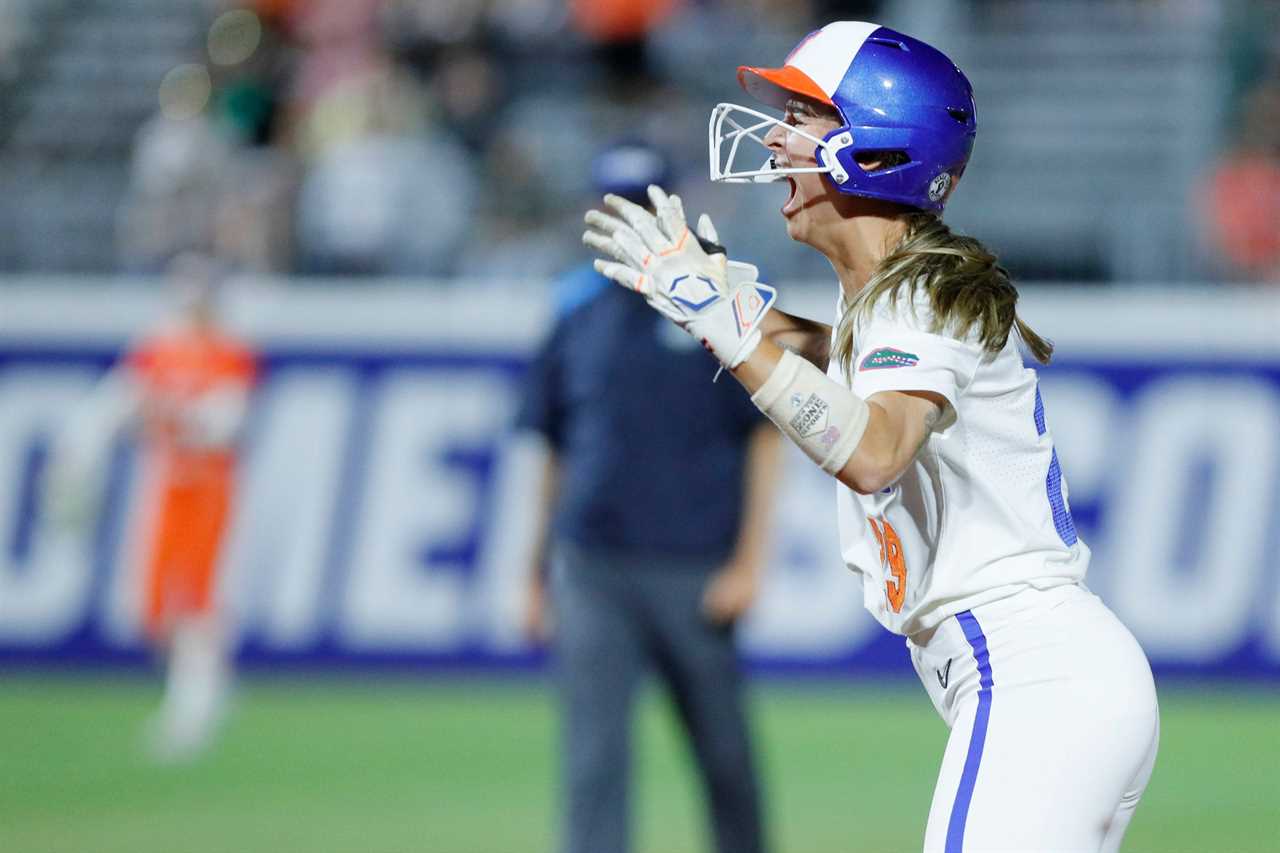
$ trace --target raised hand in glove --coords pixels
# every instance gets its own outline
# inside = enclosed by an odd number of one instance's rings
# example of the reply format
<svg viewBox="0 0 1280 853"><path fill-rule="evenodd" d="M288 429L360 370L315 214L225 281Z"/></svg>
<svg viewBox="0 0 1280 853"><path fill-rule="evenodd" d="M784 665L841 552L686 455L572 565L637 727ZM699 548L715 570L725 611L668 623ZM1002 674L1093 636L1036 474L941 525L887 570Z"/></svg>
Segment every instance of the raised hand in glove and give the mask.
<svg viewBox="0 0 1280 853"><path fill-rule="evenodd" d="M697 235L689 229L679 196L668 196L661 188L651 185L648 190L654 213L616 195L605 195L604 202L617 216L594 210L584 216L588 229L583 236L584 244L615 260L596 259L595 268L606 277L645 296L649 304L701 342L726 367L733 369L749 357L761 340L760 323L777 298L774 288L756 281L757 271L752 265L729 261L721 248L713 225L705 214L700 218Z"/></svg>

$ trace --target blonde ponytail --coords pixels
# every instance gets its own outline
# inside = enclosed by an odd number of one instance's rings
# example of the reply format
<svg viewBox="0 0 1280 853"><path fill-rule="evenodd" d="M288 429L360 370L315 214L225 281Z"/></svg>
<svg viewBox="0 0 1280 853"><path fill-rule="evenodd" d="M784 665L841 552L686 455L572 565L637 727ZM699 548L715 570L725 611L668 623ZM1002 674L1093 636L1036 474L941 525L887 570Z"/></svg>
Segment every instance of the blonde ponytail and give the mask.
<svg viewBox="0 0 1280 853"><path fill-rule="evenodd" d="M1013 329L1036 360L1047 365L1054 346L1034 331L1015 314L1018 294L996 257L974 238L954 234L937 216L927 213L909 214L906 229L897 246L884 258L860 293L847 305L837 327L833 354L847 376L852 374L854 328L860 316L865 319L882 297L896 303L904 286L913 291L922 287L928 294L933 320L933 331L965 338L976 328L978 340L988 351L999 352L1005 345Z"/></svg>

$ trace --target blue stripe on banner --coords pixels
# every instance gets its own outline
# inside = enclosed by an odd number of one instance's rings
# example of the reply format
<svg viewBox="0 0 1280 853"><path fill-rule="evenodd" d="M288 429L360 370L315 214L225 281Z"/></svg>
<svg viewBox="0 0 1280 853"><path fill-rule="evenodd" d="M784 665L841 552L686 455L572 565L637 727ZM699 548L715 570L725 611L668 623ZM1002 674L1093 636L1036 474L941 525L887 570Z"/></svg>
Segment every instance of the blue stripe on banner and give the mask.
<svg viewBox="0 0 1280 853"><path fill-rule="evenodd" d="M983 752L989 719L993 683L986 638L971 610L956 614L974 654L980 679L977 708L969 747L949 822L944 853L961 853L967 817Z"/></svg>

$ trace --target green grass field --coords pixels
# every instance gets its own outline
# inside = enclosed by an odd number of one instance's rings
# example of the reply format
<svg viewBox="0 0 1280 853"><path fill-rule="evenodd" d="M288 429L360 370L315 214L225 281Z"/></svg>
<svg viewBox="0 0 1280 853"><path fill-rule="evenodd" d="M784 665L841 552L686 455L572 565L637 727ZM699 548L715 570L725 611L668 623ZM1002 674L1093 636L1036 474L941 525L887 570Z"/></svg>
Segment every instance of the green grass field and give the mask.
<svg viewBox="0 0 1280 853"><path fill-rule="evenodd" d="M552 853L555 821L555 722L549 697L541 683L465 680L251 679L240 690L236 712L217 751L188 766L158 767L146 762L139 747L142 723L158 697L158 687L141 679L0 674L0 851L7 853L401 853ZM756 684L753 699L775 850L782 853L917 851L946 732L918 685L903 683L840 686L774 681ZM1128 853L1242 853L1280 850L1280 690L1162 684L1162 745L1155 776L1127 838ZM637 853L691 853L705 849L698 790L664 704L651 695L639 720L636 815Z"/></svg>

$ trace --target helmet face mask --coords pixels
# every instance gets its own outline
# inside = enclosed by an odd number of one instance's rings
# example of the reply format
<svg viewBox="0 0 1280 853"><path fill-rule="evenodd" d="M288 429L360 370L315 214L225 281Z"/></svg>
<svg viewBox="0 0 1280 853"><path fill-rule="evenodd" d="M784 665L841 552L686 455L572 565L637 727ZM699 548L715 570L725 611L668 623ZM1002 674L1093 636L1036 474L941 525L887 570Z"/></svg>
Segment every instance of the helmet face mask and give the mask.
<svg viewBox="0 0 1280 853"><path fill-rule="evenodd" d="M812 135L777 118L751 108L726 102L718 104L712 112L709 124L710 178L713 182L754 182L761 183L782 180L785 175L808 173L833 174L833 181L838 184L843 182L847 176L839 162L839 143ZM775 125L787 133L801 137L815 146L815 155L818 165L810 167L784 167L776 165L771 154L760 167L742 169L736 168L743 140L749 139L767 148L764 137Z"/></svg>
<svg viewBox="0 0 1280 853"><path fill-rule="evenodd" d="M796 93L831 106L844 123L819 139L785 122L749 108L723 102L713 110L709 130L712 181L770 180L799 172L822 172L839 192L898 203L940 213L950 191L963 172L976 134L975 110L969 81L945 55L923 42L884 27L864 22L835 22L811 34L794 49L781 68L740 67L738 80L746 91L768 105L780 108ZM740 170L734 165L744 137L764 145L763 134L776 125L813 143L817 168L777 168L771 161L753 170ZM884 154L892 154L887 164L868 170L859 164L884 159Z"/></svg>

